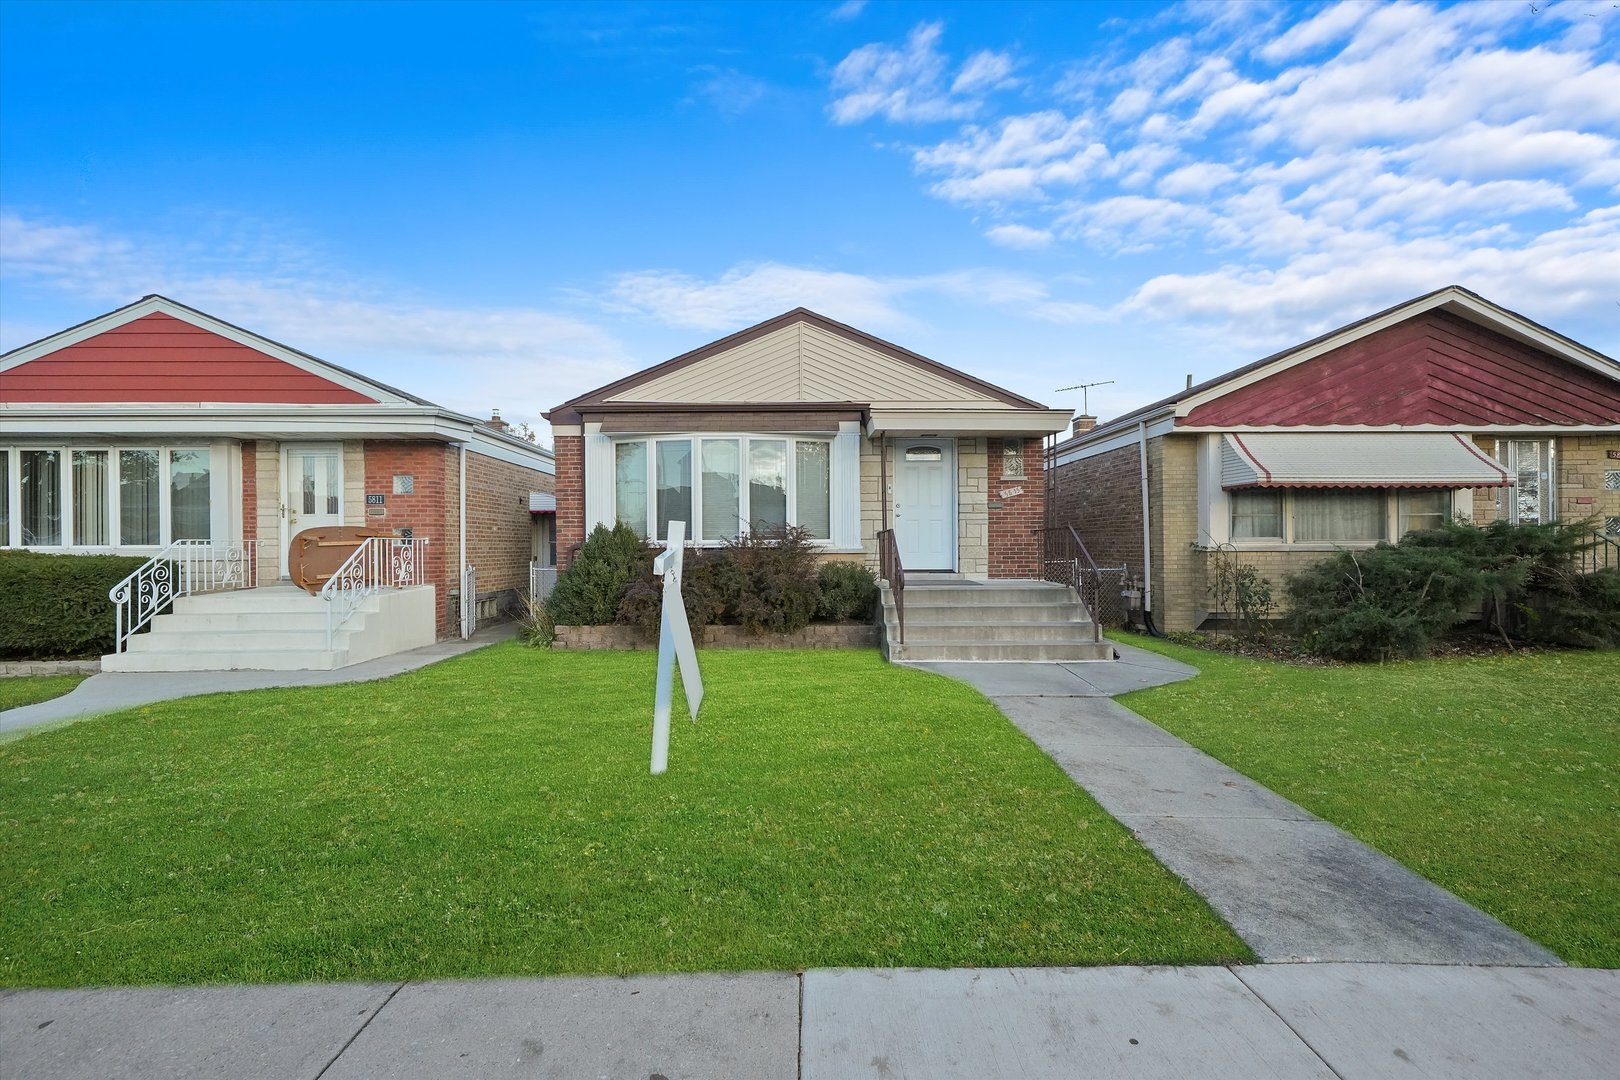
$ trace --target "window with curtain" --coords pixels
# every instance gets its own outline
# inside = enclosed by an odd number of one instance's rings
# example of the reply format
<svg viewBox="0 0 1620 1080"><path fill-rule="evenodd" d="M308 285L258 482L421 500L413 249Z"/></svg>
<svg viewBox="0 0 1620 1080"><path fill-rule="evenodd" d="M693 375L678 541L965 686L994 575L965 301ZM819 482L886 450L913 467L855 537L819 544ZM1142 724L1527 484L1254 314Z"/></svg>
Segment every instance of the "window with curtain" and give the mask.
<svg viewBox="0 0 1620 1080"><path fill-rule="evenodd" d="M1338 490L1296 490L1292 496L1293 540L1298 541L1337 541L1378 540L1386 538L1387 496L1383 490L1350 489Z"/></svg>
<svg viewBox="0 0 1620 1080"><path fill-rule="evenodd" d="M1403 536L1408 532L1426 530L1437 528L1451 517L1452 495L1450 490L1413 489L1400 491L1397 495L1398 517L1398 535Z"/></svg>
<svg viewBox="0 0 1620 1080"><path fill-rule="evenodd" d="M702 541L718 541L737 538L742 527L741 506L741 462L739 441L735 439L706 439L702 441L701 486Z"/></svg>
<svg viewBox="0 0 1620 1080"><path fill-rule="evenodd" d="M618 443L615 448L615 512L617 521L625 523L644 540L648 534L647 462L647 444L643 442Z"/></svg>
<svg viewBox="0 0 1620 1080"><path fill-rule="evenodd" d="M56 450L23 450L20 454L20 501L21 541L23 545L58 546L62 545L61 452Z"/></svg>
<svg viewBox="0 0 1620 1080"><path fill-rule="evenodd" d="M1258 489L1240 489L1230 493L1232 539L1283 538L1283 495L1281 491Z"/></svg>
<svg viewBox="0 0 1620 1080"><path fill-rule="evenodd" d="M824 540L831 538L831 447L829 443L821 442L799 441L795 446L797 523L808 531L811 537Z"/></svg>
<svg viewBox="0 0 1620 1080"><path fill-rule="evenodd" d="M73 544L89 546L106 546L110 544L109 499L109 452L105 450L72 450Z"/></svg>
<svg viewBox="0 0 1620 1080"><path fill-rule="evenodd" d="M0 450L0 547L10 547L10 464L11 456L9 451Z"/></svg>
<svg viewBox="0 0 1620 1080"><path fill-rule="evenodd" d="M788 524L787 501L787 442L783 440L754 439L749 441L750 528L754 530L769 531Z"/></svg>
<svg viewBox="0 0 1620 1080"><path fill-rule="evenodd" d="M790 523L806 528L814 539L831 540L832 443L825 439L753 436L683 437L625 440L614 445L615 477L614 504L617 517L644 538L666 536L669 520L687 520L692 539L715 544L751 530L768 531Z"/></svg>
<svg viewBox="0 0 1620 1080"><path fill-rule="evenodd" d="M690 530L694 523L692 519L692 479L691 440L661 440L655 444L657 448L657 522L655 539L667 538L669 521L684 520Z"/></svg>
<svg viewBox="0 0 1620 1080"><path fill-rule="evenodd" d="M155 449L119 450L119 497L120 543L126 545L156 545L160 544L160 487L161 481L159 452Z"/></svg>
<svg viewBox="0 0 1620 1080"><path fill-rule="evenodd" d="M211 536L211 520L209 451L205 449L171 450L170 462L171 540L191 539L206 540Z"/></svg>

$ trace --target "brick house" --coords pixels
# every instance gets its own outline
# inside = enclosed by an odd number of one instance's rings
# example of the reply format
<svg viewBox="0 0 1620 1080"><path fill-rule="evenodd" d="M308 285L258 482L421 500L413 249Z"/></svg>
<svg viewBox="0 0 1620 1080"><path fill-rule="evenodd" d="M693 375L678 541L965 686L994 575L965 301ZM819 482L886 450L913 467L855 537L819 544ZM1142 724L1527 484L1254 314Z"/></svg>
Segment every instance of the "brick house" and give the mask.
<svg viewBox="0 0 1620 1080"><path fill-rule="evenodd" d="M717 544L752 528L791 524L808 529L828 558L860 559L877 568L879 531L892 528L907 572L1010 579L1040 577L1040 529L1045 517L1042 438L1067 427L1070 411L1055 410L801 307L565 402L548 413L556 443L556 545L564 566L592 526L625 521L644 537L663 536L669 520L685 520L696 544Z"/></svg>
<svg viewBox="0 0 1620 1080"><path fill-rule="evenodd" d="M1452 286L1404 303L1099 425L1083 416L1071 436L1048 451L1050 522L1073 527L1100 564L1126 565L1149 578L1148 604L1162 630L1193 630L1212 615L1211 562L1217 550L1259 569L1278 594L1287 575L1335 550L1369 547L1447 518L1528 521L1598 519L1610 533L1620 536L1620 363L1460 287Z"/></svg>
<svg viewBox="0 0 1620 1080"><path fill-rule="evenodd" d="M152 296L0 356L0 546L48 552L156 555L176 541L202 541L252 552L256 581L264 586L286 578L291 537L311 526L365 526L425 541L423 583L434 590L428 640L457 633L461 567L475 566L479 594L493 600L526 589L535 536L530 493L553 491L554 468L550 451L508 434L500 420L478 421L159 296Z"/></svg>

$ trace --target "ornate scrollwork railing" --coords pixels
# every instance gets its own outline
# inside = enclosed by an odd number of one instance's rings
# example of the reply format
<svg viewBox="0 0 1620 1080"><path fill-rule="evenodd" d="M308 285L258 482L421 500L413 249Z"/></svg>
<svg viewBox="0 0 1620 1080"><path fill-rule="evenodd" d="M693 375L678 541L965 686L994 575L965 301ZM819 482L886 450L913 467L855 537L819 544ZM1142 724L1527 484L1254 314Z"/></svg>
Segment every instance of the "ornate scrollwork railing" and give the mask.
<svg viewBox="0 0 1620 1080"><path fill-rule="evenodd" d="M115 608L115 652L125 652L130 638L156 616L165 612L176 598L189 594L250 588L256 587L259 540L220 542L205 540L181 540L173 542L112 588L108 595Z"/></svg>
<svg viewBox="0 0 1620 1080"><path fill-rule="evenodd" d="M360 607L368 597L385 588L399 588L422 584L427 539L406 539L386 537L369 537L355 551L330 577L320 591L319 596L328 603L327 648L334 648L336 632Z"/></svg>

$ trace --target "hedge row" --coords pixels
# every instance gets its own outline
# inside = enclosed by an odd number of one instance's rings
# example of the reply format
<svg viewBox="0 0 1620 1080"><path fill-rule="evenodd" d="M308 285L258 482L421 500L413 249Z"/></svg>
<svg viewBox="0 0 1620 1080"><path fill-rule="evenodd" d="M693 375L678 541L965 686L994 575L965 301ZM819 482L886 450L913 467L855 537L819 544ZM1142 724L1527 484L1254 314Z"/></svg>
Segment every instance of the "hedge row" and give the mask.
<svg viewBox="0 0 1620 1080"><path fill-rule="evenodd" d="M114 608L107 596L110 589L146 561L143 557L103 555L57 555L23 551L0 551L0 660L82 659L99 657L112 651L114 635Z"/></svg>

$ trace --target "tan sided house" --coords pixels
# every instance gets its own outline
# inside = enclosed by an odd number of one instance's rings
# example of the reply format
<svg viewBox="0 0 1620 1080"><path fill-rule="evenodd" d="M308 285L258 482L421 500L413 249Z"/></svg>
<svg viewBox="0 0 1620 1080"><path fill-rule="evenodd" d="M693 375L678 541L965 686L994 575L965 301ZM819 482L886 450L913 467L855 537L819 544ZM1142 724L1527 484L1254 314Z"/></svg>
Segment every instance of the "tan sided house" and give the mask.
<svg viewBox="0 0 1620 1080"><path fill-rule="evenodd" d="M130 636L103 665L109 670L335 667L460 632L480 596L490 605L528 589L540 526L532 494L553 491L551 452L507 433L498 418L481 422L159 296L150 297L0 356L0 546L52 553L109 553L151 557L107 619L127 632L151 620L152 632ZM366 554L323 576L316 596L287 584L296 536L310 529L375 533ZM182 593L172 613L153 617L173 593Z"/></svg>
<svg viewBox="0 0 1620 1080"><path fill-rule="evenodd" d="M1147 578L1146 603L1162 630L1193 630L1213 615L1211 559L1231 557L1258 568L1278 592L1285 575L1336 550L1370 546L1446 519L1538 521L1598 518L1610 533L1620 536L1620 365L1615 360L1454 285L1404 303L1105 423L1079 418L1073 436L1049 450L1049 506L1054 527L1073 528L1101 564L1124 564Z"/></svg>
<svg viewBox="0 0 1620 1080"><path fill-rule="evenodd" d="M548 413L557 444L557 549L564 565L592 527L623 521L644 537L664 537L669 520L685 520L695 543L714 546L742 533L789 524L806 528L829 559L859 559L878 571L889 542L909 582L947 588L929 594L942 623L951 620L950 587L999 581L1035 583L1040 577L1040 530L1045 517L1042 438L1065 428L1070 416L801 307L565 402ZM926 603L914 599L910 643L922 633ZM933 644L950 645L954 631L939 631ZM902 633L897 624L890 632L891 653Z"/></svg>

